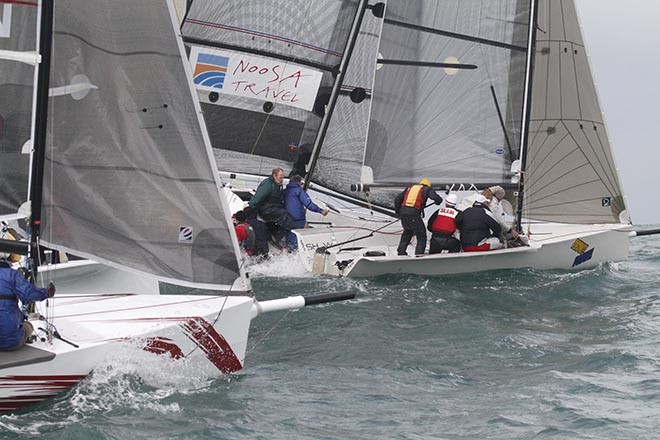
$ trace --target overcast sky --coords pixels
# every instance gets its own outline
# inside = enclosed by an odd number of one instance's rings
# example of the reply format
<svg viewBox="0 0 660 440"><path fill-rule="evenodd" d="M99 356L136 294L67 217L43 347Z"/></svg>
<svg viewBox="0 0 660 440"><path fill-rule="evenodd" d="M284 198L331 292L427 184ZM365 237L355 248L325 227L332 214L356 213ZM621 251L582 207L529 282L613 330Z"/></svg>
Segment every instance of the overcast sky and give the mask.
<svg viewBox="0 0 660 440"><path fill-rule="evenodd" d="M634 224L660 224L660 197L655 187L660 183L660 0L576 0L579 15L596 85L628 206Z"/></svg>

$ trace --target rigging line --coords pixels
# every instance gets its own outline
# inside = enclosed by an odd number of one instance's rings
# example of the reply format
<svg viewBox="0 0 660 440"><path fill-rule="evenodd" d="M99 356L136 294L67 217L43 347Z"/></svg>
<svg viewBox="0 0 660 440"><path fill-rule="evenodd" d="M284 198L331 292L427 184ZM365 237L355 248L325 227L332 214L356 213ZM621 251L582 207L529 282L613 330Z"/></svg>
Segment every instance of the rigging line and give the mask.
<svg viewBox="0 0 660 440"><path fill-rule="evenodd" d="M214 328L220 317L223 312L229 297L232 291L234 284L232 283L224 296L224 300L222 305L211 325ZM244 257L241 260L241 264L238 269L239 276L247 261ZM184 358L188 357L200 347L197 343L192 349L188 354L184 355Z"/></svg>
<svg viewBox="0 0 660 440"><path fill-rule="evenodd" d="M492 77L488 63L484 52L483 45L479 44L479 50L484 61L485 70L490 84L490 89L491 93L496 109L497 115L499 120L509 153L510 160L513 161L514 159L512 147L506 127L505 121L503 119L501 109L499 103L493 83Z"/></svg>
<svg viewBox="0 0 660 440"><path fill-rule="evenodd" d="M288 309L286 312L264 335L253 344L250 348L246 349L246 355L251 353L258 345L262 343L283 320L288 317L292 310Z"/></svg>

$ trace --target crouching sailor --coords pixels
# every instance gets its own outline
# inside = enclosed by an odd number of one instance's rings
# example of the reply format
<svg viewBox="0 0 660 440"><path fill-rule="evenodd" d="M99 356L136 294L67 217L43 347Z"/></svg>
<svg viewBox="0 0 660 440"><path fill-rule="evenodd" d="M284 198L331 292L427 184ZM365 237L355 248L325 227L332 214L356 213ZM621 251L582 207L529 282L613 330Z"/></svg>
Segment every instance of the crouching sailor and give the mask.
<svg viewBox="0 0 660 440"><path fill-rule="evenodd" d="M5 267L0 267L0 351L12 351L22 348L33 333L32 325L25 318L18 305L18 300L25 305L35 301L42 301L53 296L55 292L54 284L50 283L48 289L38 288L22 278L21 272Z"/></svg>
<svg viewBox="0 0 660 440"><path fill-rule="evenodd" d="M459 240L455 238L454 234L457 229L455 219L458 213L455 207L457 202L457 195L451 192L447 197L445 202L445 206L436 211L429 219L428 224L428 230L432 233L429 254L441 253L444 249L453 254L460 251L460 244Z"/></svg>
<svg viewBox="0 0 660 440"><path fill-rule="evenodd" d="M492 250L502 248L503 246L499 239L502 229L500 225L491 212L488 206L489 200L484 196L479 193L473 206L459 213L456 217L456 225L460 231L461 243L464 252Z"/></svg>

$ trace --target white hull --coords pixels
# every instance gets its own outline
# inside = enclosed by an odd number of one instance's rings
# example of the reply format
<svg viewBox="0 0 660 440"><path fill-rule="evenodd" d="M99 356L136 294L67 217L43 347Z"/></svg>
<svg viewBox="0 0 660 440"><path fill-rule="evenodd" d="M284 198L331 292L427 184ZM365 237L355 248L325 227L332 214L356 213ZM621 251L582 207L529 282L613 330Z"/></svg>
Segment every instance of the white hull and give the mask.
<svg viewBox="0 0 660 440"><path fill-rule="evenodd" d="M30 320L40 338L17 352L0 352L0 410L12 410L32 405L73 386L86 377L98 364L129 344L149 352L166 355L176 359L185 358L189 367L212 376L238 371L243 368L250 322L259 313L275 310L299 308L305 305L304 297L294 297L260 303L247 296L111 295L68 295L49 300L52 307L55 302L53 322L61 337L78 347L54 337L51 344L45 340L45 322L37 319ZM42 314L46 313L45 301L39 304Z"/></svg>
<svg viewBox="0 0 660 440"><path fill-rule="evenodd" d="M430 276L469 273L492 270L521 268L577 270L593 267L604 262L626 260L628 256L630 225L577 225L539 224L532 227L533 234L530 238L530 246L492 251L414 256L396 256L396 249L400 235L395 233L395 225L369 238L330 249L325 254L313 252L317 247L340 242L363 235L363 231L333 231L325 233L305 231L297 231L301 243L300 252L303 261L314 273L350 277L370 277L388 274L403 273ZM588 247L580 253L571 248L578 239L584 242ZM385 256L369 257L363 255L370 251L382 251ZM409 255L414 254L414 246L408 249Z"/></svg>
<svg viewBox="0 0 660 440"><path fill-rule="evenodd" d="M524 268L576 270L593 267L604 262L626 260L628 256L630 224L576 225L552 223L534 223L524 226L531 231L528 247L513 248L494 251L414 256L414 239L408 250L409 257L397 255L397 247L402 231L400 222L394 218L351 203L345 197L334 197L331 191L312 188L307 192L318 205L337 207L340 212L331 212L326 218L308 211L308 228L293 231L298 235L298 251L302 264L308 271L318 274L351 277L370 277L388 274L404 273L428 276L448 275L502 269ZM245 191L254 190L264 176L221 173L223 180L230 182L230 188ZM578 238L588 245L582 254L570 248ZM341 246L330 247L327 254L317 254L316 249L354 240ZM242 202L234 195L233 211L241 209ZM384 256L373 257L365 256L368 251L382 252ZM438 206L432 205L426 209L427 218Z"/></svg>

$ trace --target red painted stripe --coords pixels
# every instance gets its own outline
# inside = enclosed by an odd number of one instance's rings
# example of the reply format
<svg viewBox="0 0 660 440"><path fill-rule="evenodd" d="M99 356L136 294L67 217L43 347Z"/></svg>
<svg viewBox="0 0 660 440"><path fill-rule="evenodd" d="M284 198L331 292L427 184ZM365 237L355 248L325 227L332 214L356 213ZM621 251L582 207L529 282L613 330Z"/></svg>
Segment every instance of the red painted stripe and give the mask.
<svg viewBox="0 0 660 440"><path fill-rule="evenodd" d="M223 373L228 373L238 371L242 369L242 365L230 346L223 336L218 333L213 326L204 319L199 316L181 324L181 326L187 335L199 348L203 350L209 360Z"/></svg>
<svg viewBox="0 0 660 440"><path fill-rule="evenodd" d="M16 4L23 5L39 7L37 2L35 2L24 0L0 0L0 3L2 3Z"/></svg>
<svg viewBox="0 0 660 440"><path fill-rule="evenodd" d="M463 251L465 252L469 252L486 251L490 250L490 244L488 243L484 243L484 244L476 246L467 246L463 247Z"/></svg>
<svg viewBox="0 0 660 440"><path fill-rule="evenodd" d="M185 356L180 348L180 347L173 342L168 338L155 337L151 338L147 338L146 343L142 350L157 354L168 354L174 359L179 359Z"/></svg>

